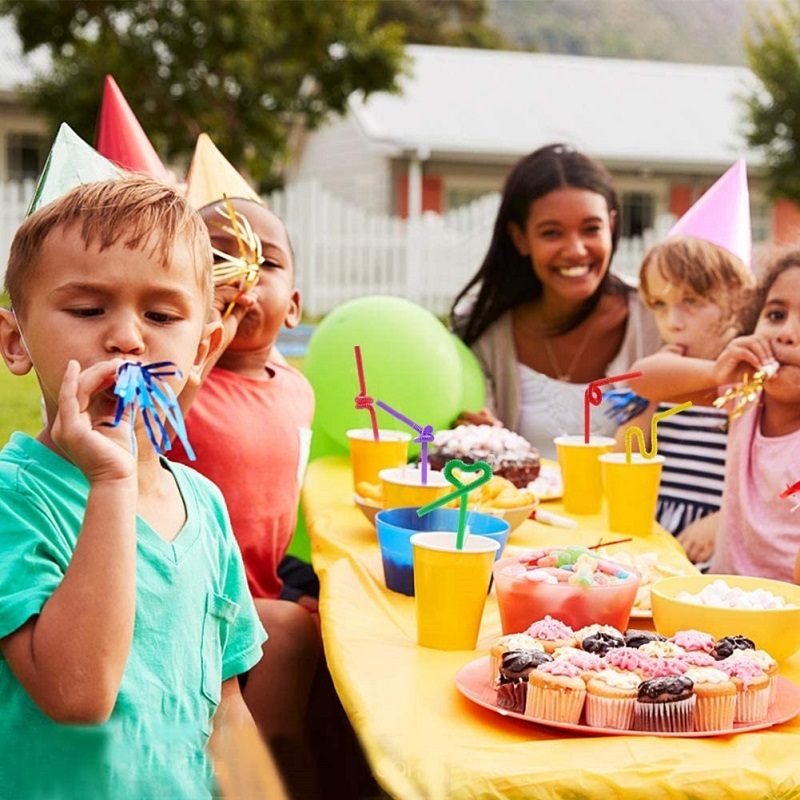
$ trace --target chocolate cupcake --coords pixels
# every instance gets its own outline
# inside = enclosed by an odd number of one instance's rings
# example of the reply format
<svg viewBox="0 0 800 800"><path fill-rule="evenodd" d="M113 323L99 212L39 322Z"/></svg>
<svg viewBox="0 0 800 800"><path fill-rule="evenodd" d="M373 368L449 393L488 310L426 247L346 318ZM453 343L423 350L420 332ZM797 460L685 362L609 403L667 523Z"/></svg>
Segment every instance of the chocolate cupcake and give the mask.
<svg viewBox="0 0 800 800"><path fill-rule="evenodd" d="M634 629L628 629L624 635L624 645L627 647L638 648L645 644L655 641L665 641L667 638L654 632Z"/></svg>
<svg viewBox="0 0 800 800"><path fill-rule="evenodd" d="M524 713L526 701L528 679L530 672L542 664L553 660L552 656L540 651L509 651L503 655L499 673L499 682L497 690L497 706L503 708L520 713Z"/></svg>
<svg viewBox="0 0 800 800"><path fill-rule="evenodd" d="M725 659L732 655L737 650L756 650L755 643L751 640L741 635L725 636L716 642L710 654L718 661Z"/></svg>
<svg viewBox="0 0 800 800"><path fill-rule="evenodd" d="M582 649L588 652L596 654L603 657L609 650L625 646L625 640L620 636L602 632L598 632L585 637L582 641Z"/></svg>
<svg viewBox="0 0 800 800"><path fill-rule="evenodd" d="M696 698L693 692L694 682L685 675L655 678L644 681L639 685L634 713L634 727L638 730L658 732L688 732L694 729L694 709Z"/></svg>

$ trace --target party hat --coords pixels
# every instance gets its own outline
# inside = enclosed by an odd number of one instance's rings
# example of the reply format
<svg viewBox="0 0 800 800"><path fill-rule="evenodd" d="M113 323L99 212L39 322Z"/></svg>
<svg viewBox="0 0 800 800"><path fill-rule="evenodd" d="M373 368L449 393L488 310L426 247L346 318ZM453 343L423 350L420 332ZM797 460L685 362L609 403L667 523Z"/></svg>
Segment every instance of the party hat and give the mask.
<svg viewBox="0 0 800 800"><path fill-rule="evenodd" d="M120 173L118 169L77 135L66 123L62 123L54 141L34 191L33 197L27 211L28 216L43 206L61 197L74 188L82 184L111 179L119 177Z"/></svg>
<svg viewBox="0 0 800 800"><path fill-rule="evenodd" d="M725 172L678 221L669 232L668 236L681 235L694 237L710 242L727 250L742 260L745 264L750 265L752 248L749 197L745 161L741 158Z"/></svg>
<svg viewBox="0 0 800 800"><path fill-rule="evenodd" d="M114 79L111 75L106 75L95 144L96 149L104 156L124 169L147 174L154 178L163 182L169 182L168 173Z"/></svg>
<svg viewBox="0 0 800 800"><path fill-rule="evenodd" d="M195 209L199 209L226 196L231 199L242 198L266 205L259 196L221 153L207 134L201 133L198 138L187 178L186 199Z"/></svg>

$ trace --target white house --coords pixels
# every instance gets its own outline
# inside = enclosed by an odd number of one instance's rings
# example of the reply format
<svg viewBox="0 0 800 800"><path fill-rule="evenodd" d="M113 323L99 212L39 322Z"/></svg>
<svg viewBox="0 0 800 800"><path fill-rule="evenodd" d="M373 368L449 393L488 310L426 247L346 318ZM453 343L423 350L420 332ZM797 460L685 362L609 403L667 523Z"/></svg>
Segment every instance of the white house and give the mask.
<svg viewBox="0 0 800 800"><path fill-rule="evenodd" d="M46 68L48 61L45 50L40 49L24 57L20 43L11 18L0 18L0 182L12 180L35 179L41 170L49 145L47 138L47 123L43 118L31 113L22 102L19 96L19 87L30 82L37 70Z"/></svg>
<svg viewBox="0 0 800 800"><path fill-rule="evenodd" d="M424 46L410 46L410 74L403 82L403 94L378 93L366 100L353 95L347 115L298 137L288 181L316 177L329 191L369 209L403 216L427 210L444 212L500 187L509 168L518 158L544 144L562 140L601 160L613 173L622 202L622 236L633 237L650 228L661 213L681 214L735 160L744 155L748 162L755 239L786 238L800 219L795 206L785 201L772 205L764 199L762 160L747 150L742 133L744 109L739 99L757 80L747 68Z"/></svg>

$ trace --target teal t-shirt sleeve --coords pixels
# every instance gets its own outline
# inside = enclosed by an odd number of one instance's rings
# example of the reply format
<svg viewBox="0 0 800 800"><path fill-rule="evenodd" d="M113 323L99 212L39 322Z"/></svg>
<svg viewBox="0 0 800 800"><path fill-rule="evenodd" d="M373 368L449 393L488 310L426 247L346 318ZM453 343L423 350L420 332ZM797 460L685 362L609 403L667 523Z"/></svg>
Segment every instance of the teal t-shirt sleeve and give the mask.
<svg viewBox="0 0 800 800"><path fill-rule="evenodd" d="M72 549L59 533L57 527L44 508L39 505L33 497L25 492L3 486L0 490L0 638L14 632L33 616L37 615L63 579L71 554Z"/></svg>
<svg viewBox="0 0 800 800"><path fill-rule="evenodd" d="M225 511L225 534L229 550L229 555L224 582L224 593L227 598L239 605L239 611L231 625L222 656L222 681L248 671L259 661L262 655L262 645L267 639L267 635L261 623L248 587L242 558L238 545L233 536L228 518Z"/></svg>

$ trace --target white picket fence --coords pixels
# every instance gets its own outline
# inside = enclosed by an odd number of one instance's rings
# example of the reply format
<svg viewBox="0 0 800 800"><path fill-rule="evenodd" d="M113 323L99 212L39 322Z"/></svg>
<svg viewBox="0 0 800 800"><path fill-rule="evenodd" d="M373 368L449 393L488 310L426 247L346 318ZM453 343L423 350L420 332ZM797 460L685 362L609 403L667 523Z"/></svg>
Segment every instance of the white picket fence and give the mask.
<svg viewBox="0 0 800 800"><path fill-rule="evenodd" d="M346 300L364 296L382 294L407 298L440 315L447 312L456 294L476 271L488 247L500 199L499 194L488 194L466 205L442 215L427 213L413 221L367 211L330 194L317 181L304 181L289 186L265 198L270 206L286 223L295 250L298 284L302 293L305 312L312 317L321 316ZM22 220L33 190L33 183L0 183L0 254L3 272L13 234ZM636 274L644 251L658 237L654 230L642 238L622 240L614 260L614 271L631 276Z"/></svg>

